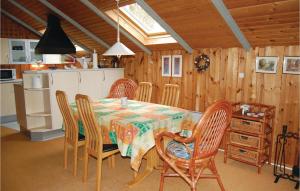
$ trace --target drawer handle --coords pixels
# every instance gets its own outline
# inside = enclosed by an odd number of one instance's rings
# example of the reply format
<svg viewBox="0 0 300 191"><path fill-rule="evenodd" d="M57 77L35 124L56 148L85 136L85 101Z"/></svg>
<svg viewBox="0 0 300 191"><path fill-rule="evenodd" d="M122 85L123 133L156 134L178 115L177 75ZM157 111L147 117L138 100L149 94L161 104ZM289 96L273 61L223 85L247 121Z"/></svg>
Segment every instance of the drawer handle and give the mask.
<svg viewBox="0 0 300 191"><path fill-rule="evenodd" d="M248 121L242 121L241 123L245 125L250 125L250 122Z"/></svg>
<svg viewBox="0 0 300 191"><path fill-rule="evenodd" d="M245 153L247 151L240 149L239 150L240 153Z"/></svg>
<svg viewBox="0 0 300 191"><path fill-rule="evenodd" d="M248 137L246 136L241 135L240 138L246 140L248 140Z"/></svg>

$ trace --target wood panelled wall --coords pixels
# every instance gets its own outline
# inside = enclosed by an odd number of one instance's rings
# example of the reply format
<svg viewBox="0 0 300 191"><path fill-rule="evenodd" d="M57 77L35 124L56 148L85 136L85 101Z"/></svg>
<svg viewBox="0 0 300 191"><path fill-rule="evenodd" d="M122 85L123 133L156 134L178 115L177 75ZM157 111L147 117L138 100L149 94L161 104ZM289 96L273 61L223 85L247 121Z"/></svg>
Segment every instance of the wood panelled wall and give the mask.
<svg viewBox="0 0 300 191"><path fill-rule="evenodd" d="M284 124L288 125L288 131L299 132L299 112L300 108L299 101L299 87L300 75L282 74L283 56L300 56L300 46L275 46L277 47L254 48L247 52L241 48L230 48L226 49L216 48L195 50L193 54L188 54L181 50L159 51L154 51L151 56L144 53L136 53L135 58L123 58L122 63L125 68L125 76L133 79L138 82L145 81L153 82L153 87L152 102L159 103L162 93L163 85L167 83L175 83L181 85L180 107L203 112L206 108L216 100L221 99L225 99L232 102L254 102L267 104L276 106L276 114L273 145L275 145L276 139L276 135L281 132L282 127ZM176 54L183 54L183 76L180 78L162 77L161 72L161 55L174 55ZM255 68L255 64L256 56L278 56L277 74L256 73ZM211 63L207 71L199 73L194 69L194 57L201 53L205 53L210 57ZM288 144L287 155L287 162L292 165L297 159L297 142L292 142ZM245 78L239 78L240 71L245 74Z"/></svg>

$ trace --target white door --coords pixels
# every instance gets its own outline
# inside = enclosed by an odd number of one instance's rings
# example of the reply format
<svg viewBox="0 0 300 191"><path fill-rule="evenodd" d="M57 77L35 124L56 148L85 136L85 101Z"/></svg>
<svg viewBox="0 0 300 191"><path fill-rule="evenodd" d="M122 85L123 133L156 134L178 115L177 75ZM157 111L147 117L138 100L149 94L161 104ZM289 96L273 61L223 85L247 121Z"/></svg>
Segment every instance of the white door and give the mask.
<svg viewBox="0 0 300 191"><path fill-rule="evenodd" d="M105 97L107 97L109 93L111 87L114 82L119 79L124 78L124 69L122 68L118 69L102 69L104 70L105 78L105 82L103 90L104 96Z"/></svg>
<svg viewBox="0 0 300 191"><path fill-rule="evenodd" d="M62 128L63 121L62 116L57 103L55 94L57 90L61 90L65 92L68 98L69 103L71 103L75 102L75 96L78 92L78 88L79 78L78 72L72 71L68 72L53 72L49 73L49 81L51 101L52 124L52 129L58 129Z"/></svg>
<svg viewBox="0 0 300 191"><path fill-rule="evenodd" d="M104 85L105 79L104 72L103 70L100 70L96 71L80 71L79 74L79 93L82 94L88 95L91 99L95 101L99 99L104 97Z"/></svg>

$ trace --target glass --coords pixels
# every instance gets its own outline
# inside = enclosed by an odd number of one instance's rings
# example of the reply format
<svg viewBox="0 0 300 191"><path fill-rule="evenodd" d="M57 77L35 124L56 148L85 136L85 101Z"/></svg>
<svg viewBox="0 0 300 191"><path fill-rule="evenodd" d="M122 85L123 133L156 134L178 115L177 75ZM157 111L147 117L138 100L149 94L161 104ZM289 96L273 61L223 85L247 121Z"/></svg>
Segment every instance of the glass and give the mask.
<svg viewBox="0 0 300 191"><path fill-rule="evenodd" d="M30 62L43 61L43 55L41 54L36 54L35 51L35 47L37 46L38 42L32 41L30 43Z"/></svg>
<svg viewBox="0 0 300 191"><path fill-rule="evenodd" d="M12 59L12 61L13 63L18 62L24 62L25 64L26 60L26 54L25 45L25 41L11 41L11 47L12 55L11 53Z"/></svg>
<svg viewBox="0 0 300 191"><path fill-rule="evenodd" d="M140 27L147 33L150 34L163 32L167 32L149 15L149 14L145 12L143 8L138 5L139 4L134 3L126 6L121 7L120 10L124 13L130 18Z"/></svg>

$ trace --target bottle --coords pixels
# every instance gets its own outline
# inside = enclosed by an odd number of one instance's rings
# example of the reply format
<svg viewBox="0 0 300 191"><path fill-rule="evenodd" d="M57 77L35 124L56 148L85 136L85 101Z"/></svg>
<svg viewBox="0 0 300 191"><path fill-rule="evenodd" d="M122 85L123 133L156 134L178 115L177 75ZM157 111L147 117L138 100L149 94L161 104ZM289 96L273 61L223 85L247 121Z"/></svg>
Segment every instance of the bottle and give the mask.
<svg viewBox="0 0 300 191"><path fill-rule="evenodd" d="M93 69L98 69L98 65L97 61L98 61L96 50L94 48L93 59Z"/></svg>
<svg viewBox="0 0 300 191"><path fill-rule="evenodd" d="M85 57L80 58L82 59L82 67L83 69L87 69L88 67L87 61Z"/></svg>

